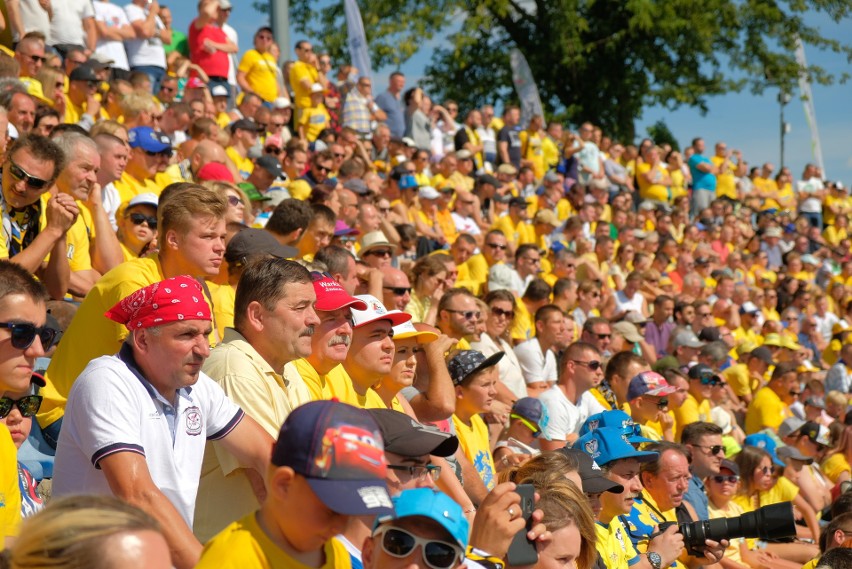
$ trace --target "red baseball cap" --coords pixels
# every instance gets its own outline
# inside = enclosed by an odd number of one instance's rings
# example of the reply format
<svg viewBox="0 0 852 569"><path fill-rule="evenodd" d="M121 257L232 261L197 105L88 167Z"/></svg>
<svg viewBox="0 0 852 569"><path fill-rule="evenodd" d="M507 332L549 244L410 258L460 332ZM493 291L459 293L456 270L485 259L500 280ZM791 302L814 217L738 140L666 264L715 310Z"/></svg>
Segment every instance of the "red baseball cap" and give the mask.
<svg viewBox="0 0 852 569"><path fill-rule="evenodd" d="M201 168L196 176L198 180L205 181L226 181L232 183L235 181L230 170L223 164L215 162L210 162Z"/></svg>
<svg viewBox="0 0 852 569"><path fill-rule="evenodd" d="M367 310L367 303L348 294L342 286L327 273L313 272L311 274L314 288L317 298L315 309L319 311L329 312L348 307L360 310Z"/></svg>

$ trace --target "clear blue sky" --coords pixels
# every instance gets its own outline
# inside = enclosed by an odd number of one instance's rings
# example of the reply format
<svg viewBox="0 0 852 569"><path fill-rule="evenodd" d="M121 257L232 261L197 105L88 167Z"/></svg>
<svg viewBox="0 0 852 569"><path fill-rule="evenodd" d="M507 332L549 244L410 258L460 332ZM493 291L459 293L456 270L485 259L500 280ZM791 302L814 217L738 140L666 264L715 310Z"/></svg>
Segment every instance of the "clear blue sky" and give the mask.
<svg viewBox="0 0 852 569"><path fill-rule="evenodd" d="M780 155L780 121L776 90L768 90L760 97L746 93L726 95L710 99L708 112L703 117L697 110L685 108L672 112L659 108L649 108L637 121L637 136L645 136L647 126L663 118L683 147L695 136L702 136L709 146L720 140L727 142L728 147L742 150L746 160L754 166L769 161L778 166ZM852 114L849 103L852 99L852 82L826 87L813 85L813 93L824 159L828 179L841 180L848 185L852 183ZM786 137L785 163L792 168L794 177L799 176L806 162L811 161L810 136L801 101L795 97L785 109L785 120L791 124L791 131ZM234 7L230 23L239 33L241 51L251 47L251 39L258 26L268 24L266 17L252 9L250 0L232 0ZM844 57L805 49L809 63L817 64L838 75L852 70ZM425 43L421 51L402 67L410 84L420 78L431 56L431 50L441 39ZM165 1L172 7L176 27L186 30L195 14L195 2ZM824 35L842 40L848 38L849 22L835 24L826 18L812 17L808 23L818 25ZM391 69L378 69L375 85L383 85ZM307 38L321 45L321 38ZM301 38L291 37L291 44Z"/></svg>

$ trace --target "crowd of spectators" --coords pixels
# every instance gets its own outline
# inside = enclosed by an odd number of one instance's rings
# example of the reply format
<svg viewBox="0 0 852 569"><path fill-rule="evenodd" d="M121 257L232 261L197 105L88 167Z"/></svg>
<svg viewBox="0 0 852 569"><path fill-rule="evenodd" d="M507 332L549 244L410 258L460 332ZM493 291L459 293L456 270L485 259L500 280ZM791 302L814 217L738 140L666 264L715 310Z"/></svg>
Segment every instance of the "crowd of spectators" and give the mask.
<svg viewBox="0 0 852 569"><path fill-rule="evenodd" d="M685 147L614 139L591 122L572 128L536 115L523 125L519 108L507 102L463 110L451 99L438 103L396 71L384 87L299 40L293 61L282 62L272 29L260 27L246 46L229 24L230 0L201 0L188 30L173 29L169 9L153 0L118 6L98 0L7 0L13 43L0 52L0 498L0 567L201 568L254 567L507 567L784 569L852 566L852 267L849 190L808 163L797 177L789 167L749 164L741 151L697 137ZM675 524L735 517L775 504L788 504L790 523L783 534L757 539L725 534L691 545Z"/></svg>

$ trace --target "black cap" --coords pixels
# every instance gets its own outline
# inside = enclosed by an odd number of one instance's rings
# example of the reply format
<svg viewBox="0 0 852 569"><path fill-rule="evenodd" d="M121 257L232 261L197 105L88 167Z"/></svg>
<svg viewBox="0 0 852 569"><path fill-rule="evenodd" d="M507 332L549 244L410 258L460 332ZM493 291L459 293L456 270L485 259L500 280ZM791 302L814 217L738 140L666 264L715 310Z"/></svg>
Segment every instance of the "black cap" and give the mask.
<svg viewBox="0 0 852 569"><path fill-rule="evenodd" d="M280 258L292 258L297 256L299 252L296 248L280 244L271 233L263 229L245 228L232 237L227 246L223 258L230 264L237 264L242 262L251 255L265 254Z"/></svg>
<svg viewBox="0 0 852 569"><path fill-rule="evenodd" d="M718 341L722 339L721 332L718 327L704 327L698 335L698 339L704 342L709 342Z"/></svg>
<svg viewBox="0 0 852 569"><path fill-rule="evenodd" d="M406 457L418 457L426 455L445 457L453 455L458 448L459 444L458 438L452 434L441 431L435 427L419 423L404 413L390 409L367 409L380 427L384 441L384 450L396 454Z"/></svg>
<svg viewBox="0 0 852 569"><path fill-rule="evenodd" d="M72 81L99 81L93 66L86 64L82 64L77 67L70 73L69 80Z"/></svg>
<svg viewBox="0 0 852 569"><path fill-rule="evenodd" d="M518 197L514 197L509 200L509 207L519 207L526 208L529 204L525 198Z"/></svg>
<svg viewBox="0 0 852 569"><path fill-rule="evenodd" d="M234 133L237 129L250 131L254 132L258 132L261 130L255 121L251 119L244 118L238 120L234 122L230 125L230 132Z"/></svg>
<svg viewBox="0 0 852 569"><path fill-rule="evenodd" d="M493 175L489 174L482 174L477 180L480 185L487 184L491 185L495 187L500 187L501 185L500 181L496 179Z"/></svg>
<svg viewBox="0 0 852 569"><path fill-rule="evenodd" d="M274 156L264 155L257 159L254 166L262 168L271 174L276 179L280 179L284 177L284 173L280 163Z"/></svg>
<svg viewBox="0 0 852 569"><path fill-rule="evenodd" d="M767 364L772 365L775 363L771 350L765 346L761 346L756 348L750 352L750 357L754 357L758 359Z"/></svg>
<svg viewBox="0 0 852 569"><path fill-rule="evenodd" d="M705 376L709 376L718 380L720 379L718 375L712 368L702 363L698 363L690 368L687 375L691 379L700 379Z"/></svg>
<svg viewBox="0 0 852 569"><path fill-rule="evenodd" d="M738 465L732 461L724 458L721 462L720 469L726 469L730 471L734 474L738 476L740 473Z"/></svg>
<svg viewBox="0 0 852 569"><path fill-rule="evenodd" d="M564 447L558 450L568 457L575 457L579 464L579 472L582 482L582 492L590 494L595 494L605 492L609 492L618 494L624 491L623 486L604 477L600 468L591 457L581 449Z"/></svg>

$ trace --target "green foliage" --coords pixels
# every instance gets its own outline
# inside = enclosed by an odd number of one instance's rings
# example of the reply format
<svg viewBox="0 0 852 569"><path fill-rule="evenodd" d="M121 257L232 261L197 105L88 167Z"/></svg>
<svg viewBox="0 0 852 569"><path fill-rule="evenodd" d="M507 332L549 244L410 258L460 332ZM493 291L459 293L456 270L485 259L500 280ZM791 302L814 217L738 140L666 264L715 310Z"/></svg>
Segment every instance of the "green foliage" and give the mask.
<svg viewBox="0 0 852 569"><path fill-rule="evenodd" d="M670 130L665 121L661 119L654 124L647 128L647 135L658 145L669 144L673 150L680 151L679 143Z"/></svg>
<svg viewBox="0 0 852 569"><path fill-rule="evenodd" d="M433 50L423 83L435 100L454 98L464 108L514 97L508 50L519 47L531 67L547 111L566 117L572 122L592 121L617 138L633 140L635 120L647 106L658 104L672 110L685 105L705 111L710 96L747 89L758 94L768 87L794 90L799 72L794 53L797 36L807 48L843 53L852 62L852 46L824 36L819 28L804 24L805 13L816 12L838 22L850 15L852 0L564 0L363 0L359 1L374 68L398 67L437 37L445 39ZM291 0L291 17L295 34L312 38L336 58L347 58L343 0L318 5L317 0ZM848 75L835 76L827 70L811 64L806 72L816 84L829 84Z"/></svg>

